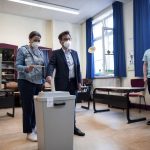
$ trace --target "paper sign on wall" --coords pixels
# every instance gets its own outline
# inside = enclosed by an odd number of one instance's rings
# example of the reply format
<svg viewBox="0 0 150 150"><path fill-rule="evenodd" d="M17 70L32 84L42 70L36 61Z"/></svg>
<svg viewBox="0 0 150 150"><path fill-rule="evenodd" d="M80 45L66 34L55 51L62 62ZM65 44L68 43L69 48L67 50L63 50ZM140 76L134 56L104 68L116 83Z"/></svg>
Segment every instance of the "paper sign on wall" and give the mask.
<svg viewBox="0 0 150 150"><path fill-rule="evenodd" d="M53 107L54 101L53 97L48 97L47 100L47 107Z"/></svg>

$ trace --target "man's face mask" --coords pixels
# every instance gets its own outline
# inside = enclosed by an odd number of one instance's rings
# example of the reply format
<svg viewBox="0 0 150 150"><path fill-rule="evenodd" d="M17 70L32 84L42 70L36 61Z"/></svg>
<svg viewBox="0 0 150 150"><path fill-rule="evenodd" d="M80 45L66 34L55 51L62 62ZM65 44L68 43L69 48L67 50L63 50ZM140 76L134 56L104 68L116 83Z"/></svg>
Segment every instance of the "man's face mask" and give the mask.
<svg viewBox="0 0 150 150"><path fill-rule="evenodd" d="M69 40L67 41L65 41L63 45L66 49L69 49L71 45L71 41Z"/></svg>

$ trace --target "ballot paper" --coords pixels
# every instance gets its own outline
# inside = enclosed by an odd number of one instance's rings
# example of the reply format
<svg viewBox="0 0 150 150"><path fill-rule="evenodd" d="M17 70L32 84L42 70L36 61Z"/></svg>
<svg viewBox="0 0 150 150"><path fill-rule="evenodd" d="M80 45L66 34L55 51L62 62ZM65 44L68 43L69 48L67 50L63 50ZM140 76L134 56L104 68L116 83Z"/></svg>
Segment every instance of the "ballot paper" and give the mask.
<svg viewBox="0 0 150 150"><path fill-rule="evenodd" d="M47 100L47 105L48 109L49 107L53 107L54 105L54 98L52 97L48 97Z"/></svg>

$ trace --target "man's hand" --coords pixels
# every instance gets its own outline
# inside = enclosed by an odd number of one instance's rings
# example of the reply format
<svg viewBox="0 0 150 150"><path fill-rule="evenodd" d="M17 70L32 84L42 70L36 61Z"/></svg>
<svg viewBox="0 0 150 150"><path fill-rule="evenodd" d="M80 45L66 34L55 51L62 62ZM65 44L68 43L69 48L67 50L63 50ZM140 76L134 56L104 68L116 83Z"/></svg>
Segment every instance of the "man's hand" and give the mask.
<svg viewBox="0 0 150 150"><path fill-rule="evenodd" d="M144 82L147 83L147 78L148 77L144 76Z"/></svg>
<svg viewBox="0 0 150 150"><path fill-rule="evenodd" d="M81 83L78 83L78 90L81 91L81 85L82 87Z"/></svg>
<svg viewBox="0 0 150 150"><path fill-rule="evenodd" d="M50 85L51 83L52 77L51 76L47 76L46 79L46 80Z"/></svg>
<svg viewBox="0 0 150 150"><path fill-rule="evenodd" d="M147 83L147 73L148 67L148 63L145 61L143 64L143 72L144 78L144 82Z"/></svg>
<svg viewBox="0 0 150 150"><path fill-rule="evenodd" d="M25 71L29 73L30 71L31 73L34 67L34 65L30 65L26 67Z"/></svg>

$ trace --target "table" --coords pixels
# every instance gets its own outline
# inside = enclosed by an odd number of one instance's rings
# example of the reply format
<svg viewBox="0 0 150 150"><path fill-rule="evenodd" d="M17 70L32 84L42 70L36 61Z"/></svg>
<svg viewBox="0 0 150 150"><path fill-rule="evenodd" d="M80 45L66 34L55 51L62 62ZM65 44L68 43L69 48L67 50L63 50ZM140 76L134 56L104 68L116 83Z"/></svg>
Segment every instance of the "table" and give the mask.
<svg viewBox="0 0 150 150"><path fill-rule="evenodd" d="M14 94L15 90L9 89L0 89L0 108L8 108L12 107L12 113L7 112L7 115L11 117L14 117L15 111L15 101Z"/></svg>
<svg viewBox="0 0 150 150"><path fill-rule="evenodd" d="M140 92L145 90L145 88L143 87L98 87L100 88L95 88L93 92L93 105L94 113L109 111L110 111L110 109L98 110L96 108L96 102L99 102L104 104L108 104L110 106L119 108L126 109L126 114L128 123L132 123L146 120L146 118L145 117L141 118L133 119L130 118L130 110L131 106L129 98L129 93L136 92ZM121 93L124 95L115 95L111 93ZM104 93L101 93L102 92Z"/></svg>

